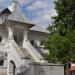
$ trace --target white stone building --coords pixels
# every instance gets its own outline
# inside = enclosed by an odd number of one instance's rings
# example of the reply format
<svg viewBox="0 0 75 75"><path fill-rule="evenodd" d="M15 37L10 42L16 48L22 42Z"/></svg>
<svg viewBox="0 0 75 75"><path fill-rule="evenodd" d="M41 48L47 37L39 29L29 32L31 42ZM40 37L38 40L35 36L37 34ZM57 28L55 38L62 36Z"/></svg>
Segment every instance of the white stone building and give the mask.
<svg viewBox="0 0 75 75"><path fill-rule="evenodd" d="M24 72L29 69L29 63L34 63L32 62L41 63L45 63L44 59L41 54L44 52L41 45L42 44L41 41L45 40L48 32L44 28L37 26L36 26L33 24L31 24L25 20L24 16L22 15L18 5L18 2L15 0L13 0L12 4L7 8L2 10L0 13L0 75L15 75L24 73L24 75L27 75ZM2 73L4 74L1 74Z"/></svg>

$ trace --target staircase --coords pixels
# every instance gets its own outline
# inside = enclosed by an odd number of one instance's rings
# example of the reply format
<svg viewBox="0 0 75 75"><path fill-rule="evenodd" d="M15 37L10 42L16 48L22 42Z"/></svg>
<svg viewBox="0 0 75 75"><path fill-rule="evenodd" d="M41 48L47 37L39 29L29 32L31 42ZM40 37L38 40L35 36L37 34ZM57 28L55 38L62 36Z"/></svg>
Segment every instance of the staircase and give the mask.
<svg viewBox="0 0 75 75"><path fill-rule="evenodd" d="M34 48L36 47L33 47L31 43L29 41L25 41L24 47L32 57L35 62L38 62L43 63L42 59L43 61L43 58L39 52Z"/></svg>
<svg viewBox="0 0 75 75"><path fill-rule="evenodd" d="M15 62L16 68L16 73L20 74L21 73L23 72L29 68L28 63L26 64L25 58L24 60L23 57L24 59L24 54L22 52L20 48L17 44L13 39L7 39L7 41L6 41L9 47L9 51L11 56L10 55L12 61L13 60Z"/></svg>
<svg viewBox="0 0 75 75"><path fill-rule="evenodd" d="M29 69L28 62L27 64L24 58L23 60L24 56L20 48L13 39L7 39L4 43L0 43L0 52L7 52L7 50L10 54L9 58L10 56L12 61L13 60L15 63L17 69L18 67L17 73L22 73L28 70ZM40 53L34 48L36 47L33 47L29 41L26 41L25 44L25 48L30 55L34 61L34 62L38 62L43 63L42 59L44 58L40 55ZM4 67L0 67L0 75L6 75L7 73L7 68ZM0 53L0 55L1 55L1 54ZM17 60L17 61L16 62L16 60Z"/></svg>

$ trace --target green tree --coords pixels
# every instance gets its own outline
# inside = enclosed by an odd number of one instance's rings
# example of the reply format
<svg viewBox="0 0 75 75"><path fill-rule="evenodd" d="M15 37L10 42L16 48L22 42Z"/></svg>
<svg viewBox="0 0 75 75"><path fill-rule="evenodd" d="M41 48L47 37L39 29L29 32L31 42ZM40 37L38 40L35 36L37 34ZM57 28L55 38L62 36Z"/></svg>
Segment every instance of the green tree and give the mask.
<svg viewBox="0 0 75 75"><path fill-rule="evenodd" d="M75 60L75 20L74 22L75 18L75 1L73 0L58 0L56 1L55 2L55 8L57 12L57 16L53 16L52 19L55 21L52 23L53 24L49 26L48 29L50 33L47 40L46 39L44 46L45 44L45 46L49 51L49 53L45 55L45 57L49 62L53 62L57 61L60 62L64 62L62 63L70 61Z"/></svg>

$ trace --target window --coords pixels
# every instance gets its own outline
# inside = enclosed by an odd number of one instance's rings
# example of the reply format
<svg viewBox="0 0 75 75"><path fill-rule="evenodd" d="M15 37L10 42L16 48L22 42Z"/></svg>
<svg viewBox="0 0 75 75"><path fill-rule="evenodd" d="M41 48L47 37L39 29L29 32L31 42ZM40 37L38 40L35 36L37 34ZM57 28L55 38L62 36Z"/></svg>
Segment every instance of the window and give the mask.
<svg viewBox="0 0 75 75"><path fill-rule="evenodd" d="M3 66L4 64L4 60L0 60L0 66Z"/></svg>
<svg viewBox="0 0 75 75"><path fill-rule="evenodd" d="M34 45L34 40L31 40L31 44Z"/></svg>
<svg viewBox="0 0 75 75"><path fill-rule="evenodd" d="M12 61L10 61L9 66L9 73L10 71L11 75L15 75L15 71L16 67L14 62Z"/></svg>
<svg viewBox="0 0 75 75"><path fill-rule="evenodd" d="M2 41L2 37L0 37L0 43Z"/></svg>
<svg viewBox="0 0 75 75"><path fill-rule="evenodd" d="M44 48L44 41L40 41L40 47Z"/></svg>
<svg viewBox="0 0 75 75"><path fill-rule="evenodd" d="M17 36L13 36L16 43L17 43Z"/></svg>

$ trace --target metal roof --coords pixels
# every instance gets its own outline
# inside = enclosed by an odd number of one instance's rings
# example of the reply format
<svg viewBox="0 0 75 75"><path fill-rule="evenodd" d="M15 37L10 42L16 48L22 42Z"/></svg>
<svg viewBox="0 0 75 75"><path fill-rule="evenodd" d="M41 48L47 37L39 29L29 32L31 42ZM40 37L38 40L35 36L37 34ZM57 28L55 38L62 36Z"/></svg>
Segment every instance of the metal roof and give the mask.
<svg viewBox="0 0 75 75"><path fill-rule="evenodd" d="M49 31L47 29L40 25L37 25L29 29L31 30L40 32L49 33Z"/></svg>
<svg viewBox="0 0 75 75"><path fill-rule="evenodd" d="M10 14L8 19L11 20L21 22L25 23L29 23L30 22L26 19L28 18L25 18L25 17L18 6L16 7L15 7L14 11L11 11L11 16ZM9 10L10 10L10 9L9 8Z"/></svg>
<svg viewBox="0 0 75 75"><path fill-rule="evenodd" d="M1 11L0 14L1 15L5 14L9 14L8 19L10 21L19 22L24 24L24 23L28 25L30 26L28 27L33 27L35 25L31 23L30 23L28 19L26 18L25 17L22 13L19 7L18 6L13 10L15 11L11 11L8 6L8 8L3 8L5 9Z"/></svg>

